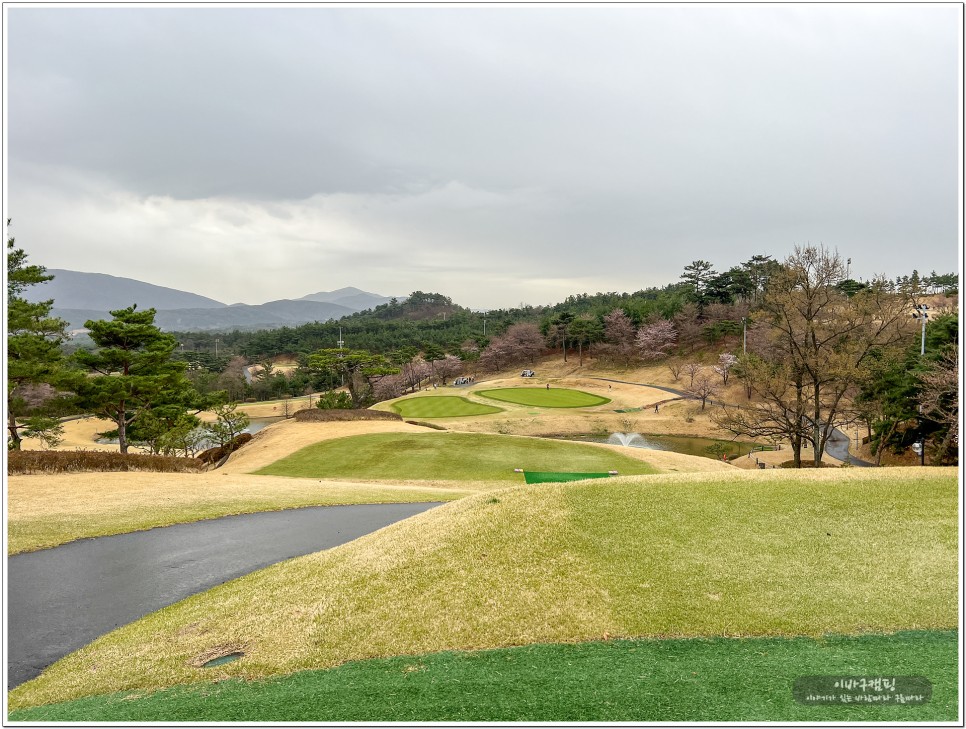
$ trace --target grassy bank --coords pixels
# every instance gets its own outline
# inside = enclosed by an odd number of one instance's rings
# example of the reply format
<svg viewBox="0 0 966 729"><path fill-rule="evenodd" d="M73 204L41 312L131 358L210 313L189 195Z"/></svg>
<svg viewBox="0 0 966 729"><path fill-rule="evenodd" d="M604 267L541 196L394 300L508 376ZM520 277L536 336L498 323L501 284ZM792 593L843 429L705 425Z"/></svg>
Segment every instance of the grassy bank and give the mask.
<svg viewBox="0 0 966 729"><path fill-rule="evenodd" d="M216 471L202 474L128 473L83 473L56 475L11 476L8 480L8 553L13 554L51 547L78 539L124 533L230 515L303 507L351 504L449 501L477 492L482 484L410 485L321 482L317 479L293 479L269 478Z"/></svg>
<svg viewBox="0 0 966 729"><path fill-rule="evenodd" d="M355 662L327 671L307 671L272 680L252 682L229 680L214 686L180 687L145 696L117 694L15 712L9 718L14 721L357 722L437 722L740 721L884 721L913 722L955 721L957 713L957 633L953 630L853 637L831 636L820 639L729 639L629 640L563 645L541 645L468 653L446 653ZM932 699L924 705L876 706L809 706L795 702L791 689L796 678L807 675L914 675L927 677L933 685Z"/></svg>
<svg viewBox="0 0 966 729"><path fill-rule="evenodd" d="M44 674L10 692L10 707L18 708L125 690L149 691L176 685L235 677L252 679L335 666L350 660L615 637L812 636L951 629L957 625L957 477L955 469L854 470L805 473L777 472L665 475L507 489L470 497L393 525L342 547L284 562L190 598L119 629L51 666ZM199 657L225 647L245 650L245 658L212 670L193 667Z"/></svg>
<svg viewBox="0 0 966 729"><path fill-rule="evenodd" d="M568 471L585 472L617 470L623 474L641 474L656 473L656 469L644 462L604 448L563 441L481 434L447 432L443 433L381 433L340 438L311 445L256 472L265 475L326 478L393 479L430 479L499 481L522 484L522 477L512 471L515 467L536 471Z"/></svg>

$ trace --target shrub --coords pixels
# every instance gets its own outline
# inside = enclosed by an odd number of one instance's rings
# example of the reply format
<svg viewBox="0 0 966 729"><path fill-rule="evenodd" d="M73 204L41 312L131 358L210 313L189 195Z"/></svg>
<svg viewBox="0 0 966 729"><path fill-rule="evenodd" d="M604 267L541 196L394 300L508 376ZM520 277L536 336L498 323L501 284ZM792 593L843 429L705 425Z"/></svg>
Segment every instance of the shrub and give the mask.
<svg viewBox="0 0 966 729"><path fill-rule="evenodd" d="M132 454L123 454L116 452L90 451L13 451L8 454L8 474L92 472L143 471L166 472L196 472L202 469L202 463L197 459L154 455Z"/></svg>
<svg viewBox="0 0 966 729"><path fill-rule="evenodd" d="M444 431L448 429L443 426L436 424L428 422L412 420L406 420L405 422L409 424L430 428L436 430Z"/></svg>
<svg viewBox="0 0 966 729"><path fill-rule="evenodd" d="M350 395L346 392L339 392L331 391L320 395L316 407L321 410L344 409L353 409L354 406Z"/></svg>
<svg viewBox="0 0 966 729"><path fill-rule="evenodd" d="M254 436L250 433L242 433L223 445L208 449L199 454L197 459L205 464L215 464L217 463L252 440Z"/></svg>
<svg viewBox="0 0 966 729"><path fill-rule="evenodd" d="M803 468L815 468L814 462L809 455L803 452L801 466ZM789 460L781 463L779 467L782 468L795 468L794 460ZM833 464L827 463L823 461L820 465L821 468L834 468L839 466Z"/></svg>
<svg viewBox="0 0 966 729"><path fill-rule="evenodd" d="M360 410L350 410L336 409L330 410L305 409L297 411L294 415L295 420L299 422L320 422L366 420L395 420L402 421L403 419L400 415L388 412L364 409Z"/></svg>

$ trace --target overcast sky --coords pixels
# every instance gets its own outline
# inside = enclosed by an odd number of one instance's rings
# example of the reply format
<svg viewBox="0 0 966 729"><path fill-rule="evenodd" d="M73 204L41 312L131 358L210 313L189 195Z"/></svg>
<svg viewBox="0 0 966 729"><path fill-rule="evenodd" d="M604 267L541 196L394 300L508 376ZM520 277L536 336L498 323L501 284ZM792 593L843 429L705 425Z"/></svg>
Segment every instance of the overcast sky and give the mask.
<svg viewBox="0 0 966 729"><path fill-rule="evenodd" d="M203 294L227 303L259 303L352 285L387 296L437 290L474 309L557 302L576 292L631 291L676 281L687 263L701 258L724 270L762 252L782 260L796 244L821 243L851 258L854 276L959 270L959 5L828 5L786 5L451 8L6 8L6 212L31 261L53 268L107 273Z"/></svg>

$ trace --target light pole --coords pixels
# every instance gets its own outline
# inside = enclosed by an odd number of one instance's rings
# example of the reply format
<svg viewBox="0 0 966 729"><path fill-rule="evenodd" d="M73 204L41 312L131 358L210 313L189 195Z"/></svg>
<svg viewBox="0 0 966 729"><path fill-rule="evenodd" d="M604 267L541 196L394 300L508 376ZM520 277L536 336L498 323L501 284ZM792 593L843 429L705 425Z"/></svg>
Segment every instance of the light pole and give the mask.
<svg viewBox="0 0 966 729"><path fill-rule="evenodd" d="M929 308L928 305L920 304L913 307L917 310L911 315L915 319L920 319L922 324L921 345L921 356L923 356L925 352L926 323L929 317L928 312Z"/></svg>
<svg viewBox="0 0 966 729"><path fill-rule="evenodd" d="M339 339L337 343L340 350L343 348L344 342L342 336L342 328L340 325L339 330ZM345 381L344 374L340 374L340 378L341 386L345 387ZM344 355L340 354L339 356L340 358Z"/></svg>
<svg viewBox="0 0 966 729"><path fill-rule="evenodd" d="M742 317L743 331L743 354L746 354L747 344L747 317Z"/></svg>
<svg viewBox="0 0 966 729"><path fill-rule="evenodd" d="M215 356L217 360L218 354L218 345L220 341L220 339L216 338L215 341Z"/></svg>

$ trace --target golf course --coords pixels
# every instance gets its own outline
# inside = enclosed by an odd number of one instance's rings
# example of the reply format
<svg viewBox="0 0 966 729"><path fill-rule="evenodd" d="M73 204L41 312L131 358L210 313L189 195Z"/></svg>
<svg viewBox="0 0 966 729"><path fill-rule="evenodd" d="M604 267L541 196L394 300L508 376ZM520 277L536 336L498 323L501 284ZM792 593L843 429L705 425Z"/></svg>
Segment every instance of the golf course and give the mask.
<svg viewBox="0 0 966 729"><path fill-rule="evenodd" d="M116 473L10 477L10 553L36 550L84 538L245 513L307 506L429 501L446 503L337 547L283 561L189 597L103 635L8 693L11 721L940 721L955 718L957 707L957 469L741 469L720 460L645 449L533 437L534 429L587 432L598 422L627 426L625 410L651 391L574 380L575 387L511 387L512 380L495 380L460 394L419 393L379 406L447 429L397 421L280 422L261 431L219 469L196 474ZM795 700L790 686L803 675L924 676L931 684L930 700L916 705L807 705ZM592 480L527 485L519 470L545 472L612 475ZM633 417L674 418L674 404ZM56 501L69 482L75 493Z"/></svg>

